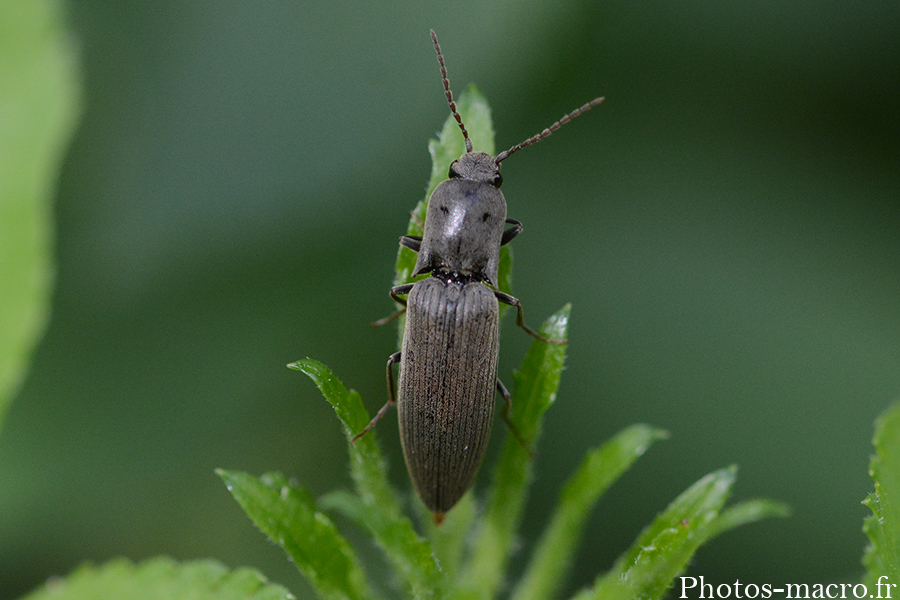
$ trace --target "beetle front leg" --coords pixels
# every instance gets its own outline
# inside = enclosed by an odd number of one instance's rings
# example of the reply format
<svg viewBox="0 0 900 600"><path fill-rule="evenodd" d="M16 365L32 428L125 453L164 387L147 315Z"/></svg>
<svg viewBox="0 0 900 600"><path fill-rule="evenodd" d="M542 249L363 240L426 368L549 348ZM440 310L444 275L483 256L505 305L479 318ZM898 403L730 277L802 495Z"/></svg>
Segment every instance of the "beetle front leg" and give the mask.
<svg viewBox="0 0 900 600"><path fill-rule="evenodd" d="M419 252L422 240L422 236L409 236L405 235L400 238L400 245L405 247L417 253Z"/></svg>
<svg viewBox="0 0 900 600"><path fill-rule="evenodd" d="M537 339L550 344L566 344L568 340L562 339L552 339L544 337L529 327L524 322L524 314L520 301L516 298L506 293L494 290L494 293L498 300L508 305L516 307L517 311L517 315L516 324L529 334Z"/></svg>
<svg viewBox="0 0 900 600"><path fill-rule="evenodd" d="M376 426L377 422L382 418L389 408L396 404L393 378L392 365L401 360L401 353L398 352L391 355L387 362L386 371L388 390L388 400L375 415L361 432L351 439L350 443L353 444Z"/></svg>
<svg viewBox="0 0 900 600"><path fill-rule="evenodd" d="M520 233L523 231L523 227L521 223L513 219L507 218L505 222L514 226L509 229L504 231L501 240L501 246L505 245L508 243Z"/></svg>

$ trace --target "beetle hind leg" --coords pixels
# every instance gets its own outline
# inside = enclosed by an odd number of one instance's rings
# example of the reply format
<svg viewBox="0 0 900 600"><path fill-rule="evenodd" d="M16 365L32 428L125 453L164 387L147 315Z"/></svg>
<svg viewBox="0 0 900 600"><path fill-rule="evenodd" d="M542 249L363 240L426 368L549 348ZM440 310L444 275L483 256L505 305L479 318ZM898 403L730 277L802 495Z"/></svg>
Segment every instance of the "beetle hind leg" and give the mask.
<svg viewBox="0 0 900 600"><path fill-rule="evenodd" d="M395 405L396 401L394 391L392 365L401 360L401 353L398 352L391 355L388 360L386 365L388 392L388 401L379 410L362 431L350 440L351 445L362 437L377 425L377 423L391 407Z"/></svg>

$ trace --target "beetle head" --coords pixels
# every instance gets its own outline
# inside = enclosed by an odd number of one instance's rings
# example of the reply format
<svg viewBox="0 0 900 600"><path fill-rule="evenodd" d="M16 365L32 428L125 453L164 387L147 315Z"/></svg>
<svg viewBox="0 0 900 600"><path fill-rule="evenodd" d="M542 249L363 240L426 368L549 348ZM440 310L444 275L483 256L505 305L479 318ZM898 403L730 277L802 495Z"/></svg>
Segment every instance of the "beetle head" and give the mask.
<svg viewBox="0 0 900 600"><path fill-rule="evenodd" d="M499 171L500 166L491 155L483 152L470 152L463 155L451 164L449 171L449 178L465 179L488 184L498 188L502 185L502 177Z"/></svg>

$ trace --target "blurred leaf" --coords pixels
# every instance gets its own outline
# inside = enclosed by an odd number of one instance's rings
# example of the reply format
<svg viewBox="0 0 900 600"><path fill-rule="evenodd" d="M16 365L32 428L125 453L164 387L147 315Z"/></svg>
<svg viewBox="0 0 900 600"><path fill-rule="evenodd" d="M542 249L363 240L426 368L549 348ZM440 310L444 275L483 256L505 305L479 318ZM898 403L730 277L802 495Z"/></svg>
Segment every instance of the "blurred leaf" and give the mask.
<svg viewBox="0 0 900 600"><path fill-rule="evenodd" d="M388 480L385 463L373 430L349 445L351 473L362 505L353 508L357 513L356 517L369 531L398 573L408 585L415 598L432 597L441 587L443 578L433 556L429 543L416 533L409 518L403 514L398 500ZM347 390L330 369L312 359L304 359L288 366L305 373L314 381L344 424L348 442L368 424L369 418L358 394Z"/></svg>
<svg viewBox="0 0 900 600"><path fill-rule="evenodd" d="M562 490L558 507L537 545L530 563L511 597L516 600L532 600L555 597L571 564L583 531L583 526L591 510L602 495L654 442L668 437L667 432L644 425L634 425L621 432L603 446L588 452L581 465Z"/></svg>
<svg viewBox="0 0 900 600"><path fill-rule="evenodd" d="M900 582L900 403L896 403L883 413L876 422L876 429L873 441L875 452L870 464L870 474L874 482L875 490L862 502L874 513L865 520L863 529L871 542L862 560L867 571L864 581L872 590L880 577L887 576L890 582Z"/></svg>
<svg viewBox="0 0 900 600"><path fill-rule="evenodd" d="M365 576L354 551L327 516L316 509L313 499L306 490L292 485L281 474L268 474L259 479L244 473L220 469L216 471L225 482L229 490L250 518L269 539L282 547L322 598L345 599L364 599L373 597Z"/></svg>
<svg viewBox="0 0 900 600"><path fill-rule="evenodd" d="M477 517L477 505L473 491L469 490L449 512L445 514L443 522L439 526L435 524L431 514L421 502L415 503L420 512L420 522L424 524L435 556L443 572L452 580L458 577L463 564L464 556L470 542L472 526Z"/></svg>
<svg viewBox="0 0 900 600"><path fill-rule="evenodd" d="M366 528L365 522L366 514L366 508L359 496L347 490L335 490L324 495L319 498L317 504L323 510L338 512L350 519L362 528Z"/></svg>
<svg viewBox="0 0 900 600"><path fill-rule="evenodd" d="M230 571L224 566L212 560L178 563L168 557L157 557L136 565L125 559L116 559L98 567L87 565L79 568L64 578L55 578L21 600L197 600L292 600L293 596L281 586L268 583L266 579L255 570L244 568Z"/></svg>
<svg viewBox="0 0 900 600"><path fill-rule="evenodd" d="M790 507L785 503L767 499L753 499L736 504L727 508L716 518L707 534L707 539L711 539L721 534L741 526L769 518L785 518L791 515Z"/></svg>
<svg viewBox="0 0 900 600"><path fill-rule="evenodd" d="M528 452L513 435L508 435L501 456L493 471L493 481L488 497L485 513L477 529L473 552L468 569L461 578L461 598L493 598L503 580L504 573L514 542L515 533L520 521L529 485L533 475L533 462ZM564 362L566 346L562 344L550 344L534 339L519 372L514 375L515 385L509 418L523 439L534 449L539 436L543 414L555 399ZM552 339L566 339L570 307L566 306L545 322L538 333Z"/></svg>
<svg viewBox="0 0 900 600"><path fill-rule="evenodd" d="M64 25L62 3L48 0L8 0L0 3L0 283L0 424L8 404L25 374L29 358L45 327L49 314L53 275L53 216L51 206L59 168L66 146L76 124L80 103L79 69L74 44Z"/></svg>
<svg viewBox="0 0 900 600"><path fill-rule="evenodd" d="M610 571L598 579L594 587L575 595L576 600L601 599L661 599L674 580L685 568L697 548L710 539L734 526L767 517L785 515L785 507L777 503L749 503L734 513L720 512L729 495L736 476L737 467L728 467L705 476L683 493L648 527L641 534L636 542L616 563ZM723 522L717 522L721 515L725 515Z"/></svg>

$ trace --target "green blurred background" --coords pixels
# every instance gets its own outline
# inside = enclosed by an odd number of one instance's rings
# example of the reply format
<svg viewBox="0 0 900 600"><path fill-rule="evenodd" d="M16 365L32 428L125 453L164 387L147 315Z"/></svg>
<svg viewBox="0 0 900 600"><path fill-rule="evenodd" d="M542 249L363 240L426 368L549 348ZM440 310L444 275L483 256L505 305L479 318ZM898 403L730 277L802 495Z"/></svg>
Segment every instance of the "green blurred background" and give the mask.
<svg viewBox="0 0 900 600"><path fill-rule="evenodd" d="M337 421L311 382L284 364L309 355L328 364L375 409L384 402L384 362L396 342L393 328L370 331L368 323L394 310L387 294L399 237L430 173L426 145L448 114L427 29L433 26L442 41L454 90L475 82L492 103L499 149L519 142L597 94L608 100L555 136L503 163L509 213L527 228L515 242L515 291L533 325L568 301L574 305L568 366L540 448L521 550L526 553L582 453L632 422L647 422L671 430L672 440L653 448L602 501L586 532L570 591L608 567L658 510L701 475L734 462L740 465L737 497L767 496L790 503L794 517L738 529L699 552L690 573L722 582L818 582L858 578L872 421L900 391L900 2L881 2L401 2L130 0L79 0L66 7L83 63L85 113L61 173L56 203L58 271L51 323L0 437L0 599L7 600L86 560L168 554L180 559L212 556L232 566L251 565L304 598L310 591L284 555L255 530L212 469L280 470L320 494L348 484L345 446ZM529 341L506 316L500 372L508 382ZM398 486L409 491L393 418L377 428Z"/></svg>

